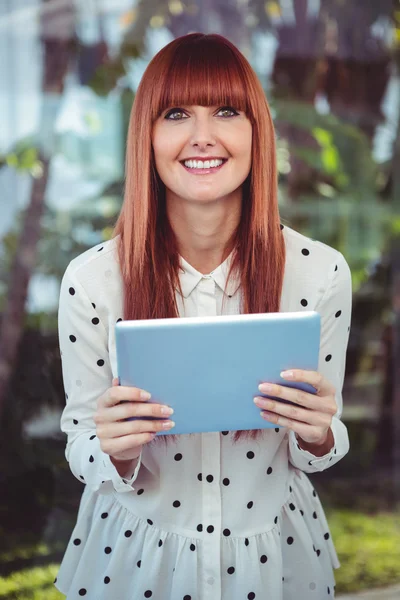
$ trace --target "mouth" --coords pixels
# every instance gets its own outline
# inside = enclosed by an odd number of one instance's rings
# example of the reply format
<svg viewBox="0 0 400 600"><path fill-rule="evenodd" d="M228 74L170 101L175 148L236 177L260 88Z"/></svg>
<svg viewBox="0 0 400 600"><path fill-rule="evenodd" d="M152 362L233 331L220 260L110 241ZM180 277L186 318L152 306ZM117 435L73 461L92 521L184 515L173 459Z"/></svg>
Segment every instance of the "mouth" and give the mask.
<svg viewBox="0 0 400 600"><path fill-rule="evenodd" d="M180 163L186 171L192 174L199 175L213 174L221 170L223 166L227 163L228 159L219 159L221 160L203 161L180 161Z"/></svg>

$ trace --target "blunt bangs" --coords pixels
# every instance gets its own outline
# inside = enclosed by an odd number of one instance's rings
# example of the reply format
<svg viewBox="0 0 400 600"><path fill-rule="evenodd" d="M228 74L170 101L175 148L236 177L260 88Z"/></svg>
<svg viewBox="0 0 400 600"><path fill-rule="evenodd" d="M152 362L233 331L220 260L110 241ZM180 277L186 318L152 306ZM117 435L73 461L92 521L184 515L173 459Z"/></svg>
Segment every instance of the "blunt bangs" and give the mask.
<svg viewBox="0 0 400 600"><path fill-rule="evenodd" d="M166 108L195 105L208 106L230 106L244 112L248 118L252 117L248 100L249 92L249 85L244 68L238 57L229 47L226 43L221 43L216 36L202 36L198 40L188 39L184 42L175 46L174 51L169 54L169 64L164 64L160 70L157 84L153 87L152 102L152 110L153 120L157 119Z"/></svg>

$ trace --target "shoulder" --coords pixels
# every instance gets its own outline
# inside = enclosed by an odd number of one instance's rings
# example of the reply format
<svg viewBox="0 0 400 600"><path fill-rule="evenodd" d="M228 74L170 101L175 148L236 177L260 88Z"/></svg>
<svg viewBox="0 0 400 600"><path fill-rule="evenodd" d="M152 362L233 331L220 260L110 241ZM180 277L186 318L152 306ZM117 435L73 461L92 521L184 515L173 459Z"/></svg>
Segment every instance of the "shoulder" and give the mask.
<svg viewBox="0 0 400 600"><path fill-rule="evenodd" d="M103 298L105 303L112 302L114 297L118 298L122 289L122 280L118 257L118 248L119 238L117 237L97 245L87 250L74 258L68 265L63 277L61 285L61 296L65 295L71 288L77 288L78 292L91 298Z"/></svg>
<svg viewBox="0 0 400 600"><path fill-rule="evenodd" d="M96 245L77 256L68 264L65 274L75 279L81 284L93 280L100 280L105 277L106 279L113 275L119 274L118 247L118 238L114 238Z"/></svg>
<svg viewBox="0 0 400 600"><path fill-rule="evenodd" d="M286 268L290 270L300 271L306 271L320 281L330 277L338 271L339 265L348 270L348 265L342 253L336 249L318 240L312 239L285 225L283 231L286 249Z"/></svg>

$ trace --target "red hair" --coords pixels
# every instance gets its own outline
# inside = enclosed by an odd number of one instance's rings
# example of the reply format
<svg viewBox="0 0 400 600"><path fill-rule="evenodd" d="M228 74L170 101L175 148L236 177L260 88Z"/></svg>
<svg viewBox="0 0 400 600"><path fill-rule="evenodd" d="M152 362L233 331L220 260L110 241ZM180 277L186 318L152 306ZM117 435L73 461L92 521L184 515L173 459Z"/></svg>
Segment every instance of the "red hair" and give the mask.
<svg viewBox="0 0 400 600"><path fill-rule="evenodd" d="M229 276L236 270L240 275L242 299L241 313L258 313L279 312L285 261L285 242L281 231L277 195L277 174L274 126L263 89L250 64L235 46L225 38L216 34L190 33L169 43L154 56L143 75L132 106L127 140L124 202L112 237L120 236L119 255L124 287L124 319L141 319L177 317L176 289L181 292L179 280L179 254L175 237L167 217L165 203L165 188L156 171L151 141L153 124L165 109L182 105L231 106L245 112L252 125L252 164L250 173L243 185L243 198L241 218L235 237L232 265ZM234 436L235 442L243 436L255 440L263 430L237 431ZM173 436L158 436L166 441Z"/></svg>

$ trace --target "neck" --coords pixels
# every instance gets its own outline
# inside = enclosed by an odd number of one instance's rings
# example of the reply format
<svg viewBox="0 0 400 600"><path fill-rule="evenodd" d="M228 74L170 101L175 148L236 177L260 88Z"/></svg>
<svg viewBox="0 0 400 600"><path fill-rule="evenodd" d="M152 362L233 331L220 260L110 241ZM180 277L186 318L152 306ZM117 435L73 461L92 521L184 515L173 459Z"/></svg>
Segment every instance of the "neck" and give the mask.
<svg viewBox="0 0 400 600"><path fill-rule="evenodd" d="M191 265L202 274L208 274L221 264L229 254L233 248L234 235L237 229L241 215L241 195L237 194L236 197L202 204L198 203L190 203L172 196L166 198L168 218L177 240L179 254Z"/></svg>

